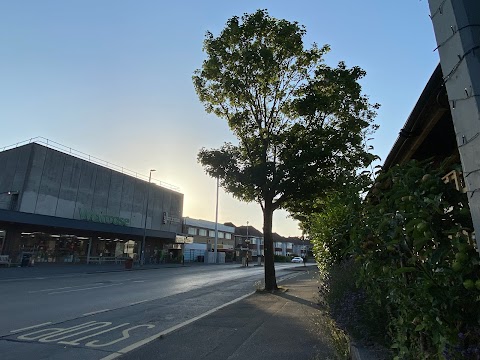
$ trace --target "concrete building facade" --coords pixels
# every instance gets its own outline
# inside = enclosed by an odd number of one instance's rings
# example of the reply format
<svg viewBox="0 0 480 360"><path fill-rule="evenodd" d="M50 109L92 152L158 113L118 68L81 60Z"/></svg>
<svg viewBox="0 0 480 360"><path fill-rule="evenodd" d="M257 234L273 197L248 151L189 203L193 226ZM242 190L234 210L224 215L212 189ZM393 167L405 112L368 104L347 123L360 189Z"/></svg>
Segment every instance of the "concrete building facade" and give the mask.
<svg viewBox="0 0 480 360"><path fill-rule="evenodd" d="M186 261L196 261L215 262L215 259L210 259L213 254L209 254L214 250L215 240L215 222L204 220L185 217L183 220L183 232L193 240L191 244L185 244L184 255ZM235 227L222 224L218 224L217 227L218 236L217 240L218 262L232 261L233 259L235 242L234 244Z"/></svg>
<svg viewBox="0 0 480 360"><path fill-rule="evenodd" d="M163 250L176 241L176 235L182 231L183 194L178 192L63 152L38 143L31 143L0 152L0 253L7 255L16 263L25 252L38 262L66 262L111 261L127 257L137 257L145 229L146 242L145 251L146 262L157 260Z"/></svg>

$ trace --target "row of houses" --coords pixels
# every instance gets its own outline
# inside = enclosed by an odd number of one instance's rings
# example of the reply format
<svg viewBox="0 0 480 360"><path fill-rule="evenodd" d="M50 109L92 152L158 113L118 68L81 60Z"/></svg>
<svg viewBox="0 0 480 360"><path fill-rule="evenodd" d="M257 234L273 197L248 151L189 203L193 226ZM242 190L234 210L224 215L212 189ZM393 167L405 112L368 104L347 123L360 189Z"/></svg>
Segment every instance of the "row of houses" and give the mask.
<svg viewBox="0 0 480 360"><path fill-rule="evenodd" d="M7 148L0 152L0 255L6 255L14 262L19 262L27 256L39 263L82 263L120 261L130 258L140 259L143 263L180 260L212 262L212 252L215 248L215 222L183 217L183 205L184 195L174 187L150 182L150 179L100 161L41 138ZM230 224L217 224L217 251L220 261L232 261L243 256L263 257L263 234L252 226L237 226ZM276 255L304 254L307 248L299 238L285 238L275 234L275 251Z"/></svg>
<svg viewBox="0 0 480 360"><path fill-rule="evenodd" d="M263 244L264 246L263 234L261 231L252 226L236 226L232 223L227 223L223 224L217 224L217 252L221 254L219 262L227 261L237 261L246 256L255 261L261 259L264 255ZM196 258L203 256L204 252L214 252L215 248L215 222L203 220L194 219L187 217L184 220L184 232L190 243L187 243L184 248L185 261L195 261ZM286 257L295 255L304 256L311 254L311 246L309 241L304 238L296 237L284 237L274 232L274 255Z"/></svg>

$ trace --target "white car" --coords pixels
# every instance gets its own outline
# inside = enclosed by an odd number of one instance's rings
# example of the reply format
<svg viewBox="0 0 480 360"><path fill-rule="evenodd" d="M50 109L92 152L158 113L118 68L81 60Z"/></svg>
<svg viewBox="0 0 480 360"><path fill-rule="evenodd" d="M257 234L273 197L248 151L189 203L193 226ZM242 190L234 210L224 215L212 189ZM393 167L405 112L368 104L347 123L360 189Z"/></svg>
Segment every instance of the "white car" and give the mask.
<svg viewBox="0 0 480 360"><path fill-rule="evenodd" d="M291 260L292 263L303 263L303 258L299 257L293 257Z"/></svg>

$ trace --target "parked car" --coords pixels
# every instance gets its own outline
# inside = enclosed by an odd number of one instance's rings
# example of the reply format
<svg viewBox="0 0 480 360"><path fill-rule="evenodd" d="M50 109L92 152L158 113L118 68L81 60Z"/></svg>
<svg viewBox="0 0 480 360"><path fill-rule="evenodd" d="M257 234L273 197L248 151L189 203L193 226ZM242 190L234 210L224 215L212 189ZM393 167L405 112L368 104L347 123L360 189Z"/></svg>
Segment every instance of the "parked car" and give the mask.
<svg viewBox="0 0 480 360"><path fill-rule="evenodd" d="M302 258L297 256L298 257L293 257L291 260L292 263L303 263L303 259Z"/></svg>

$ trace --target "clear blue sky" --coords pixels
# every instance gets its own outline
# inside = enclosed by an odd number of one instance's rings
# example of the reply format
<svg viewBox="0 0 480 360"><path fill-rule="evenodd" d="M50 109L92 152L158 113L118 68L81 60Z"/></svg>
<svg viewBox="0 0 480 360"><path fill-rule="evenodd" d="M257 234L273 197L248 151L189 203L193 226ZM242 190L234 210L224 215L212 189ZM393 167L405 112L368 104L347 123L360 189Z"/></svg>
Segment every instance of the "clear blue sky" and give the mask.
<svg viewBox="0 0 480 360"><path fill-rule="evenodd" d="M215 181L207 177L195 158L200 147L219 147L222 143L233 139L224 121L206 114L194 91L191 79L193 71L201 66L203 60L202 43L206 30L218 34L229 17L267 8L271 16L299 22L307 27L306 43L331 44L332 50L326 57L327 64L334 65L342 59L350 66L359 65L368 73L361 85L372 101L382 104L377 120L380 127L373 142L377 154L385 159L403 125L439 60L438 54L432 51L436 46L426 0L387 1L383 0L290 1L282 0L261 1L191 0L166 2L158 0L6 0L0 2L0 114L1 136L0 147L36 136L42 136L146 175L151 168L156 169L155 177L179 187L185 195L184 215L209 220L215 219ZM259 206L240 203L221 191L219 221L245 225L247 221L258 229L262 229L262 216ZM274 231L286 236L300 234L297 225L281 210L274 217Z"/></svg>

